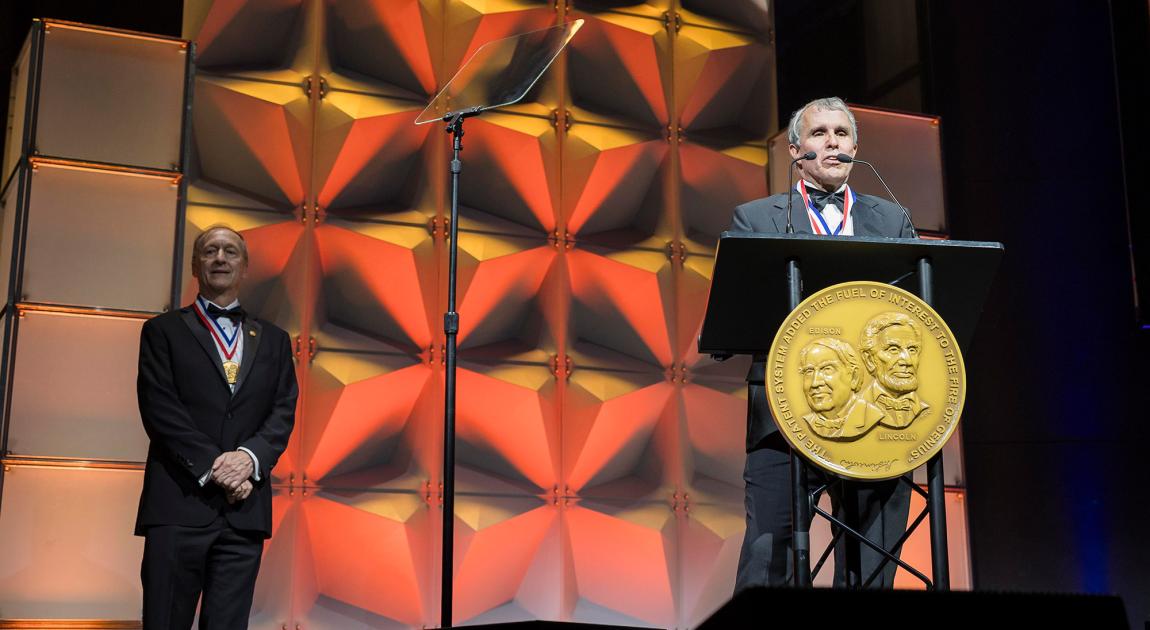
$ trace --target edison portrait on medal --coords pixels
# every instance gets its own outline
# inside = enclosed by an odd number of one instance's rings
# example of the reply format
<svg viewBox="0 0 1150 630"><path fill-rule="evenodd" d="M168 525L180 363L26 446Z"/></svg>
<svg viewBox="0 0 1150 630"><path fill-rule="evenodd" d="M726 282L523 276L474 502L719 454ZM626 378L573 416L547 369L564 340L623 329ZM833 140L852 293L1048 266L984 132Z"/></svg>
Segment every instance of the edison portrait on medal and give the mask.
<svg viewBox="0 0 1150 630"><path fill-rule="evenodd" d="M814 433L824 438L848 440L860 437L884 419L883 411L859 395L863 385L864 372L858 354L848 342L833 338L826 337L813 340L800 350L798 363L803 382L803 390L811 412L802 418Z"/></svg>
<svg viewBox="0 0 1150 630"><path fill-rule="evenodd" d="M874 377L874 382L863 394L867 400L882 409L885 418L880 422L885 426L897 429L905 428L928 411L930 405L918 396L918 369L922 344L922 332L919 324L906 314L897 312L886 312L873 317L866 323L860 336L860 343L862 359L867 371Z"/></svg>

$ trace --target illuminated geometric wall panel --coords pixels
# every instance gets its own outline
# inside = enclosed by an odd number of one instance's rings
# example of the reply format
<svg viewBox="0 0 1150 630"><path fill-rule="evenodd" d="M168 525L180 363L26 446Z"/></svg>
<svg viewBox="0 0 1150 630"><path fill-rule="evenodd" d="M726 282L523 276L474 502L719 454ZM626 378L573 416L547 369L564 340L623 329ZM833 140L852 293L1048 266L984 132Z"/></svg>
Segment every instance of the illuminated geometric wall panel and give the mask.
<svg viewBox="0 0 1150 630"><path fill-rule="evenodd" d="M142 471L130 470L31 466L5 464L3 506L0 516L0 614L6 619L140 619L141 594L139 571L144 539L131 535L142 481Z"/></svg>
<svg viewBox="0 0 1150 630"><path fill-rule="evenodd" d="M578 353L568 388L563 411L564 482L567 490L578 495L634 499L647 498L669 484L665 467L675 459L659 429L669 423L669 405L675 391L661 372L626 372L619 369L601 370L582 368L589 356Z"/></svg>
<svg viewBox="0 0 1150 630"><path fill-rule="evenodd" d="M711 504L699 502L694 493L690 493L679 508L680 556L679 589L680 615L677 627L695 627L730 599L734 584L745 524L744 512L741 502L729 504Z"/></svg>
<svg viewBox="0 0 1150 630"><path fill-rule="evenodd" d="M674 309L671 264L665 251L636 249L613 252L583 251L577 248L567 255L572 297L572 334L577 343L583 341L613 350L660 368L672 364L671 334Z"/></svg>
<svg viewBox="0 0 1150 630"><path fill-rule="evenodd" d="M485 496L461 494L456 504L455 543L455 578L454 619L460 623L490 623L529 620L541 615L554 616L558 613L560 583L555 573L539 574L539 567L556 567L559 553L558 536L560 510L552 502L536 497Z"/></svg>
<svg viewBox="0 0 1150 630"><path fill-rule="evenodd" d="M445 0L441 21L443 54L440 70L437 74L438 84L441 88L454 76L458 68L473 55L476 49L487 42L554 26L557 22L557 14L552 3L543 3L533 0ZM538 86L525 98L524 103L532 103L534 98L545 104L548 110L556 106L554 94ZM546 76L540 80L540 84L550 84L554 78Z"/></svg>
<svg viewBox="0 0 1150 630"><path fill-rule="evenodd" d="M537 231L541 237L555 230L557 225L558 185L558 139L556 131L549 119L495 113L469 122L465 138L464 169L461 181L461 204ZM500 185L490 185L497 180Z"/></svg>
<svg viewBox="0 0 1150 630"><path fill-rule="evenodd" d="M438 50L442 43L427 41L438 31L434 27L440 19L437 15L441 2L437 0L394 0L386 2L367 0L340 0L325 3L329 62L334 70L348 71L384 88L385 92L405 96L425 107L427 99L442 82L437 81L432 49ZM330 81L335 86L340 86L339 77Z"/></svg>
<svg viewBox="0 0 1150 630"><path fill-rule="evenodd" d="M310 566L312 572L297 576L297 619L307 628L391 627L420 627L430 618L434 533L438 512L430 510L425 496L415 493L336 491L312 493L302 501L301 546L297 552L304 556L298 569Z"/></svg>
<svg viewBox="0 0 1150 630"><path fill-rule="evenodd" d="M305 482L328 487L360 488L393 487L397 483L410 487L427 479L427 470L434 462L420 462L421 449L414 431L417 414L426 408L428 398L435 400L442 389L432 367L408 355L354 352L322 347L310 363L304 406L300 409L305 422L298 427L302 451L300 466ZM399 479L413 475L415 481Z"/></svg>
<svg viewBox="0 0 1150 630"><path fill-rule="evenodd" d="M563 175L564 207L567 231L578 239L602 242L607 238L600 233L626 232L632 240L659 232L664 219L666 200L663 192L667 167L668 145L664 137L645 132L600 125L574 124L565 136L563 148ZM618 235L615 241L626 236Z"/></svg>
<svg viewBox="0 0 1150 630"><path fill-rule="evenodd" d="M766 34L771 26L771 17L768 0L726 0L722 2L714 2L710 0L680 0L679 4L684 13L683 22L689 24L704 22L710 23L714 20L719 20L721 25L734 25L742 29L748 29L760 34Z"/></svg>
<svg viewBox="0 0 1150 630"><path fill-rule="evenodd" d="M509 365L480 374L461 367L458 373L457 430L457 458L460 466L472 472L458 483L461 492L516 492L528 495L536 495L551 491L559 483L559 439L555 379L546 365Z"/></svg>
<svg viewBox="0 0 1150 630"><path fill-rule="evenodd" d="M426 225L354 222L331 219L315 229L319 266L322 276L317 303L317 323L348 329L387 343L394 349L413 354L425 352L432 344L432 322L436 312L437 278L434 260L436 252L434 240Z"/></svg>
<svg viewBox="0 0 1150 630"><path fill-rule="evenodd" d="M27 456L73 457L82 459L144 461L147 451L148 441L141 424L135 396L136 364L142 320L79 314L27 311L17 320L18 339L13 373L8 442L9 454Z"/></svg>
<svg viewBox="0 0 1150 630"><path fill-rule="evenodd" d="M434 125L414 126L415 117L425 107L421 102L401 101L334 90L325 97L319 108L317 124L322 131L316 150L317 202L327 213L358 214L366 210L392 209L416 201L417 191L427 186L420 176L422 161L421 150L427 142L429 131L436 130ZM433 134L435 141L443 140L439 134Z"/></svg>
<svg viewBox="0 0 1150 630"><path fill-rule="evenodd" d="M748 137L764 137L773 123L773 75L771 47L754 34L732 32L729 28L708 28L685 23L675 40L675 101L678 105L676 116L690 141L696 133L705 135L718 133L736 141Z"/></svg>
<svg viewBox="0 0 1150 630"><path fill-rule="evenodd" d="M637 5L620 11L586 12L577 9L569 15L569 19L582 18L588 20L586 27L571 43L568 55L568 78L571 100L577 122L600 115L630 128L665 130L670 121L668 102L671 81L670 70L671 37L663 20L663 10L647 5Z"/></svg>
<svg viewBox="0 0 1150 630"><path fill-rule="evenodd" d="M713 248L722 232L729 229L735 208L738 204L767 195L765 169L767 153L763 145L741 144L723 147L687 142L679 150L681 178L680 198L684 236L688 244L688 250L703 259L698 264L713 264Z"/></svg>
<svg viewBox="0 0 1150 630"><path fill-rule="evenodd" d="M279 68L285 64L285 51L290 50L294 38L298 37L302 26L303 0L250 0L243 2L184 2L184 33L194 33L197 46L197 65L201 70L219 67L248 69L255 68Z"/></svg>
<svg viewBox="0 0 1150 630"><path fill-rule="evenodd" d="M677 518L667 503L632 504L622 505L598 501L582 500L565 510L564 517L576 591L576 604L571 617L573 621L670 628L675 625L677 615L678 585Z"/></svg>
<svg viewBox="0 0 1150 630"><path fill-rule="evenodd" d="M272 510L272 538L265 542L254 596L250 622L251 627L279 627L292 617L292 601L290 595L300 556L295 551L295 542L298 536L302 494L274 486Z"/></svg>
<svg viewBox="0 0 1150 630"><path fill-rule="evenodd" d="M704 492L710 500L723 499L741 502L743 482L742 478L745 453L744 435L746 422L745 383L741 377L724 381L710 381L692 376L692 381L679 389L685 433L686 469L691 489Z"/></svg>
<svg viewBox="0 0 1150 630"><path fill-rule="evenodd" d="M38 23L32 34L43 34L42 64L35 80L34 135L30 140L31 155L36 155L99 162L170 171L182 168L181 142L188 57L185 41L158 37L129 35L81 25L47 21ZM29 74L27 63L35 59L36 50L22 57L14 73ZM26 94L13 92L13 98L23 99ZM9 141L20 143L19 135Z"/></svg>
<svg viewBox="0 0 1150 630"><path fill-rule="evenodd" d="M17 297L18 301L156 312L169 308L172 280L171 255L178 204L178 187L169 176L151 176L75 167L67 164L37 163L31 171L31 191L27 201L27 239L23 270L22 294Z"/></svg>
<svg viewBox="0 0 1150 630"><path fill-rule="evenodd" d="M193 128L201 177L244 191L269 203L294 207L303 203L306 175L310 164L312 116L309 98L299 84L202 75L197 78Z"/></svg>
<svg viewBox="0 0 1150 630"><path fill-rule="evenodd" d="M468 213L468 229L460 233L459 266L459 311L467 314L460 321L459 346L465 350L490 344L509 343L521 349L545 347L554 352L557 336L554 328L561 325L553 315L548 317L550 298L555 292L562 276L555 247L540 236L489 216L473 211ZM502 234L494 231L478 232L491 225L508 229ZM505 235L513 230L520 235ZM482 224L474 219L487 219Z"/></svg>

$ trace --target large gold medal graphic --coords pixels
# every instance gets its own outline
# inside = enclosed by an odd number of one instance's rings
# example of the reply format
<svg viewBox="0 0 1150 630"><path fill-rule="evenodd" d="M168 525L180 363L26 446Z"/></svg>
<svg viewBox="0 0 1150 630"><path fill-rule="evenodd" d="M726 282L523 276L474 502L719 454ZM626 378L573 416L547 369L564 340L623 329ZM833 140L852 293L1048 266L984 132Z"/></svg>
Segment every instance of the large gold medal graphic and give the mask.
<svg viewBox="0 0 1150 630"><path fill-rule="evenodd" d="M824 470L853 479L876 480L895 478L923 464L940 451L957 428L965 396L966 377L962 357L953 334L939 315L918 297L894 286L875 282L858 281L834 285L809 296L787 318L776 334L767 359L766 384L770 408L781 432L793 448Z"/></svg>

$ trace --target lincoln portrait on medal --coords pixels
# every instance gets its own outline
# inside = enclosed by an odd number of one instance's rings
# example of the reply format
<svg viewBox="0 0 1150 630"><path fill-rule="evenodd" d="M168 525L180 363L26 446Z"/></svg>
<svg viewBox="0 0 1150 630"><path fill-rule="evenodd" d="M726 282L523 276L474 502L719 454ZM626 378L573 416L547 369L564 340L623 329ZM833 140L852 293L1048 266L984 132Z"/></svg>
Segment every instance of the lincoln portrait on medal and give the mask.
<svg viewBox="0 0 1150 630"><path fill-rule="evenodd" d="M802 418L814 433L827 439L848 440L862 436L883 419L883 411L858 395L863 386L863 370L858 355L849 343L835 338L819 338L810 342L800 350L798 364L803 381L803 390L811 412Z"/></svg>
<svg viewBox="0 0 1150 630"><path fill-rule="evenodd" d="M249 255L243 237L229 226L210 226L194 242L190 269L199 286L195 302L145 322L141 334L137 389L140 416L150 441L134 533L145 538L141 577L143 585L143 628L148 629L190 629L199 606L199 629L235 630L247 627L264 541L272 532L271 470L286 447L293 427L298 390L289 338L285 330L246 314L239 302L239 289L247 274Z"/></svg>
<svg viewBox="0 0 1150 630"><path fill-rule="evenodd" d="M874 377L874 381L864 394L866 399L882 409L885 415L880 424L897 429L904 428L926 413L930 405L919 398L917 372L922 344L922 333L918 323L908 315L898 312L887 312L874 317L867 322L860 336L860 344L862 359L867 371Z"/></svg>

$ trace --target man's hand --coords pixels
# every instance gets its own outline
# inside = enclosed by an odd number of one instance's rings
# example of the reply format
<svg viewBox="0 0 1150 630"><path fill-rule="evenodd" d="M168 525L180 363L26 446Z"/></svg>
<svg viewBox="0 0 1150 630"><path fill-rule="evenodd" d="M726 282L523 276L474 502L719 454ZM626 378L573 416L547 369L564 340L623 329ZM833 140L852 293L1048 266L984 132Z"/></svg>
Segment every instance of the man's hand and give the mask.
<svg viewBox="0 0 1150 630"><path fill-rule="evenodd" d="M247 453L237 450L221 454L213 463L211 476L213 481L230 493L236 493L244 482L251 476L254 470L253 461Z"/></svg>
<svg viewBox="0 0 1150 630"><path fill-rule="evenodd" d="M246 499L251 493L253 489L253 485L250 480L246 480L241 483L238 489L234 492L229 491L227 494L227 500L229 504Z"/></svg>

